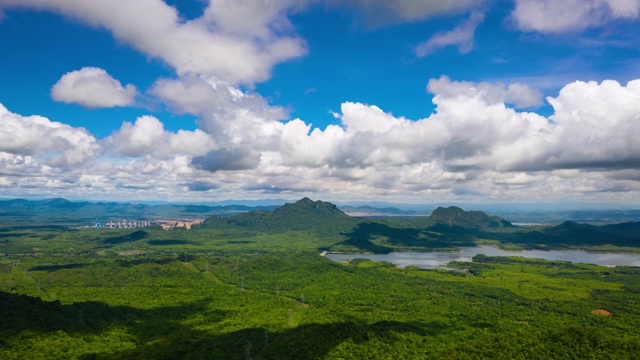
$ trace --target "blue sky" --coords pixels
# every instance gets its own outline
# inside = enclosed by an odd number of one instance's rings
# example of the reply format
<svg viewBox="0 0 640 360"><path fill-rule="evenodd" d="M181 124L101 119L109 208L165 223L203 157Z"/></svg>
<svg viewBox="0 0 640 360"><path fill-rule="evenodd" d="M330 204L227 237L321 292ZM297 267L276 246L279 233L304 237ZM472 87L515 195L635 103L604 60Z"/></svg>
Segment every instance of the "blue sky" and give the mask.
<svg viewBox="0 0 640 360"><path fill-rule="evenodd" d="M337 201L383 201L413 203L458 202L497 203L522 202L576 202L636 204L640 196L640 82L633 82L640 77L640 0L541 0L477 1L287 0L173 0L94 1L0 0L0 168L0 197L61 197L84 199L202 201L309 197Z"/></svg>

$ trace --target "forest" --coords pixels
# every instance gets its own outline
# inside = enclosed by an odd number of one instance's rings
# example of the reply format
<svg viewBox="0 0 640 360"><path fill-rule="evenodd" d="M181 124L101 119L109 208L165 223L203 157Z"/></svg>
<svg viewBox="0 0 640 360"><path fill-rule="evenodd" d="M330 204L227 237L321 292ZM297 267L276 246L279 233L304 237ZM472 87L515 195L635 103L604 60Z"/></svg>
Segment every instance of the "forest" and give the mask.
<svg viewBox="0 0 640 360"><path fill-rule="evenodd" d="M513 247L638 249L634 223L604 227L569 223L557 227L522 229L501 218L455 208L443 208L428 218L357 219L345 215L330 204L306 199L271 210L260 210L233 216L212 216L198 228L165 230L155 227L140 229L75 229L43 222L32 224L3 220L0 224L0 359L391 359L637 359L640 352L640 267L609 267L514 257L476 256L472 262L449 263L448 269L397 268L394 264L358 259L338 264L318 255L322 251L355 250L359 252L382 252L392 249L447 249L483 243Z"/></svg>

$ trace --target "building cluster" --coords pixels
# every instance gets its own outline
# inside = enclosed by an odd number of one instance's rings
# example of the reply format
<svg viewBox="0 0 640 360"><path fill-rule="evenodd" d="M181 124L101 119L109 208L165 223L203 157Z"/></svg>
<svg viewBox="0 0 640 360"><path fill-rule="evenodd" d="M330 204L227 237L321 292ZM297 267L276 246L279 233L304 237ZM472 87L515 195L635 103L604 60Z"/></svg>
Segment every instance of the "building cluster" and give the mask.
<svg viewBox="0 0 640 360"><path fill-rule="evenodd" d="M131 220L127 221L125 218L125 220L117 221L118 222L109 221L109 222L106 227L112 229L120 229L137 228L146 227L151 225L151 222L146 220L142 221L135 220Z"/></svg>
<svg viewBox="0 0 640 360"><path fill-rule="evenodd" d="M156 223L160 225L164 230L167 230L175 228L182 228L191 229L191 226L201 224L205 219L191 219L173 220L169 220L165 219L163 220L156 220Z"/></svg>

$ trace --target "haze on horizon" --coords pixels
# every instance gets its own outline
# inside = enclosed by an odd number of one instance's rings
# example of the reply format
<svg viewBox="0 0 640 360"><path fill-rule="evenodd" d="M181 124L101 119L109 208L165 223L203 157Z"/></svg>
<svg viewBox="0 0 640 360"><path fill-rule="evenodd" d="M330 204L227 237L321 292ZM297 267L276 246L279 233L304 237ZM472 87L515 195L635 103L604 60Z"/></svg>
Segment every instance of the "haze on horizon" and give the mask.
<svg viewBox="0 0 640 360"><path fill-rule="evenodd" d="M445 203L572 203L636 205L640 196L640 0L495 0L444 2L432 0L363 1L223 0L142 0L114 1L0 0L0 197L201 202L232 199L311 198L334 202Z"/></svg>

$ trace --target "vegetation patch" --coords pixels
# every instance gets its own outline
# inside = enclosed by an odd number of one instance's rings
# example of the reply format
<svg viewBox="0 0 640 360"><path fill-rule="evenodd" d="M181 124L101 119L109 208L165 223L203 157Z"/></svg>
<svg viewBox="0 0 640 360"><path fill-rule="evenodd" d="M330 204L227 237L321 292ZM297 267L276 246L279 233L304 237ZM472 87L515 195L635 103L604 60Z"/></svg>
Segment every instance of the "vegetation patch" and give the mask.
<svg viewBox="0 0 640 360"><path fill-rule="evenodd" d="M129 234L121 236L108 238L102 241L105 243L113 245L131 242L138 241L146 238L150 234L146 231L142 230L138 230Z"/></svg>
<svg viewBox="0 0 640 360"><path fill-rule="evenodd" d="M151 240L147 241L148 244L154 246L160 246L179 245L184 245L189 244L189 241L185 240Z"/></svg>
<svg viewBox="0 0 640 360"><path fill-rule="evenodd" d="M330 247L330 251L345 252L367 253L384 254L388 254L394 250L391 248L375 244L369 240L363 239L349 239L338 243Z"/></svg>

